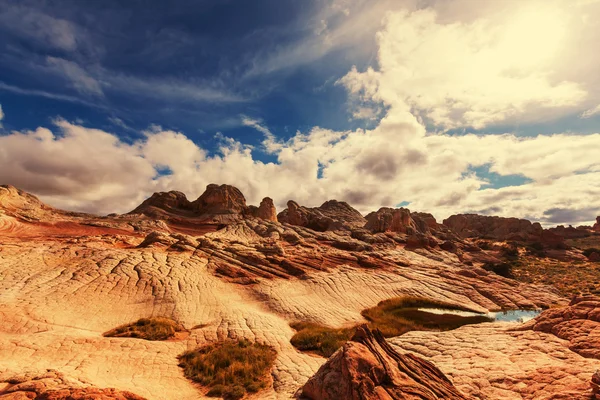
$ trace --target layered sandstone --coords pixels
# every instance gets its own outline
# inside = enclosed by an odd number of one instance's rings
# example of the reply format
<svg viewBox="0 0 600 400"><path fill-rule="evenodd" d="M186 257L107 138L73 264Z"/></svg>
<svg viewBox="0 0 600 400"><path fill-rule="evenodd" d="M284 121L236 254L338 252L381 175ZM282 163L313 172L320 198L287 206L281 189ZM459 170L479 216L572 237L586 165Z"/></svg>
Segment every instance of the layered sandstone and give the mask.
<svg viewBox="0 0 600 400"><path fill-rule="evenodd" d="M453 215L443 221L443 224L459 235L464 238L480 238L507 241L534 242L539 242L554 247L558 247L564 244L564 238L548 230L543 229L539 223L532 223L528 220L515 218L508 218L493 216L486 216L474 214L460 214Z"/></svg>
<svg viewBox="0 0 600 400"><path fill-rule="evenodd" d="M400 354L388 344L379 331L372 332L365 326L361 326L356 332L353 338L332 356L302 388L302 396L312 400L336 400L340 399L357 400L401 400L410 399L435 400L439 399L454 400L466 400L467 398L455 388L451 382L435 365L410 353Z"/></svg>
<svg viewBox="0 0 600 400"><path fill-rule="evenodd" d="M319 207L312 208L301 206L291 199L287 204L288 208L280 213L277 217L279 222L308 228L313 230L320 231L347 229L355 228L364 226L366 221L359 212L346 203L333 200L328 201Z"/></svg>
<svg viewBox="0 0 600 400"><path fill-rule="evenodd" d="M272 373L273 385L258 398L290 399L327 360L298 352L290 343L292 321L310 321L338 328L364 322L361 311L391 297L409 295L447 302L477 311L557 306L567 302L548 287L517 282L465 263L460 253L471 245L468 239L457 241L425 215L411 213L422 219L436 240L448 234L441 247L410 249L402 232L375 232L349 226L349 216L341 218L347 229L320 230L273 220L272 203L265 199L262 214L270 219L239 213L240 197L232 190L224 196L213 194L203 204L217 215L234 216L206 231L194 210L165 223L142 214L102 217L62 212L37 203L23 192L4 190L0 222L0 390L5 390L23 372L40 377L50 368L68 377L68 385L49 378L44 391L108 388L134 393L150 400L189 400L201 398L199 388L184 378L176 357L185 351L217 340L242 338L271 345L279 352ZM589 396L591 376L600 361L583 358L571 350L566 341L540 331L516 332L496 323L449 332L416 332L392 340L393 344L432 362L464 393L490 399L535 398L563 393ZM162 342L102 337L102 333L120 325L151 316L172 318L191 332L182 340ZM151 206L188 207L179 194L157 196ZM38 219L24 219L30 211L38 214ZM330 204L340 214L345 205Z"/></svg>
<svg viewBox="0 0 600 400"><path fill-rule="evenodd" d="M519 328L523 330L531 329L535 331L550 333L569 342L569 348L585 357L600 359L600 298L592 296L574 298L568 306L544 311L538 318Z"/></svg>

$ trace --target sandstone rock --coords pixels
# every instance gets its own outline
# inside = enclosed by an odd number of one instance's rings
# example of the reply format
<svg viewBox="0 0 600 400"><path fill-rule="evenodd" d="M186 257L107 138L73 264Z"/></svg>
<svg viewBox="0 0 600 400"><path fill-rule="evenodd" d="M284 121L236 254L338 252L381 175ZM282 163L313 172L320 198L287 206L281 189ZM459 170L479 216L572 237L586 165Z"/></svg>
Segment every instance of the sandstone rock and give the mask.
<svg viewBox="0 0 600 400"><path fill-rule="evenodd" d="M575 297L567 307L556 308L550 309L545 311L535 319L519 328L521 330L531 329L535 331L540 331L553 334L560 338L569 341L569 348L585 357L600 359L600 298L593 296Z"/></svg>
<svg viewBox="0 0 600 400"><path fill-rule="evenodd" d="M593 230L597 232L600 232L600 216L596 217L596 222L593 226Z"/></svg>
<svg viewBox="0 0 600 400"><path fill-rule="evenodd" d="M395 232L408 234L410 235L418 233L428 235L433 231L438 230L438 225L434 218L431 214L421 213L411 213L409 209L401 208L395 209L385 207L371 213L366 216L367 221L365 228L374 232Z"/></svg>
<svg viewBox="0 0 600 400"><path fill-rule="evenodd" d="M177 191L170 191L168 192L158 192L154 194L129 213L130 214L144 214L150 216L161 216L164 212L177 213L184 211L190 211L192 208L192 203L187 198L184 193Z"/></svg>
<svg viewBox="0 0 600 400"><path fill-rule="evenodd" d="M596 370L596 371L592 376L591 382L592 390L593 400L595 400L600 397L600 370Z"/></svg>
<svg viewBox="0 0 600 400"><path fill-rule="evenodd" d="M575 239L587 237L591 236L590 228L588 225L587 227L583 226L575 227L571 226L565 227L561 225L553 228L550 228L547 230L553 233L566 239Z"/></svg>
<svg viewBox="0 0 600 400"><path fill-rule="evenodd" d="M409 353L401 354L395 351L385 340L379 331L372 332L365 326L359 327L353 338L332 356L302 388L302 395L311 400L336 400L340 399L357 400L408 400L467 399L452 384L444 374L431 363Z"/></svg>
<svg viewBox="0 0 600 400"><path fill-rule="evenodd" d="M287 209L278 214L277 218L279 222L308 228L313 230L322 232L330 230L350 229L353 227L362 227L366 221L361 214L346 203L333 200L328 201L319 207L312 208L301 206L291 199L287 204Z"/></svg>
<svg viewBox="0 0 600 400"><path fill-rule="evenodd" d="M246 202L245 198L240 190L233 186L224 184L224 185L209 184L206 188L205 192L196 200L191 204L193 210L200 214L240 214L247 210Z"/></svg>
<svg viewBox="0 0 600 400"><path fill-rule="evenodd" d="M272 199L266 196L260 203L259 207L250 206L250 215L266 220L274 222L277 222L277 215L275 206Z"/></svg>
<svg viewBox="0 0 600 400"><path fill-rule="evenodd" d="M463 238L480 238L507 241L540 242L551 247L564 246L564 238L548 230L544 230L539 223L532 223L528 220L515 218L508 218L493 216L486 216L474 214L460 214L453 215L443 221L443 224Z"/></svg>

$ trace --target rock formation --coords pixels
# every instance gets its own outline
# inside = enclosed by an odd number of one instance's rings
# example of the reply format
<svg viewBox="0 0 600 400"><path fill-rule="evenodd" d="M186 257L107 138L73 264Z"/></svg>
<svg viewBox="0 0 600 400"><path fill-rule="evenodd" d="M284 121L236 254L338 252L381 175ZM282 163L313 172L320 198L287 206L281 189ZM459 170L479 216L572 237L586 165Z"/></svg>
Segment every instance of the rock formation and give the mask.
<svg viewBox="0 0 600 400"><path fill-rule="evenodd" d="M40 374L27 374L10 377L8 385L4 388L0 388L0 399L5 400L118 400L145 400L144 398L127 391L122 391L112 388L98 388L83 384L78 381L67 378L64 374L54 370L48 370L44 373Z"/></svg>
<svg viewBox="0 0 600 400"><path fill-rule="evenodd" d="M426 235L430 234L432 230L436 230L438 225L435 219L431 214L421 213L411 213L409 209L401 208L396 209L383 207L376 212L369 213L366 217L367 221L365 228L374 232L395 232L413 235L418 233Z"/></svg>
<svg viewBox="0 0 600 400"><path fill-rule="evenodd" d="M532 330L550 333L562 339L569 341L569 348L585 357L600 359L600 297L590 296L574 298L567 307L555 308L545 311L537 318L518 328L521 330Z"/></svg>
<svg viewBox="0 0 600 400"><path fill-rule="evenodd" d="M508 218L493 216L486 216L474 214L460 214L453 215L443 221L443 224L459 235L464 238L480 238L507 241L534 242L539 242L552 247L560 246L564 244L564 238L548 230L544 230L539 223L532 223L528 220L515 218Z"/></svg>
<svg viewBox="0 0 600 400"><path fill-rule="evenodd" d="M171 191L167 192L159 192L155 193L132 211L128 214L144 214L150 216L159 217L163 216L165 212L177 214L184 212L188 212L192 210L192 203L187 198L184 193L177 191Z"/></svg>
<svg viewBox="0 0 600 400"><path fill-rule="evenodd" d="M279 222L303 227L322 232L330 230L351 229L353 227L362 227L366 221L359 212L346 203L333 200L327 201L319 207L313 208L303 207L291 199L287 204L288 208L280 213L277 218Z"/></svg>
<svg viewBox="0 0 600 400"><path fill-rule="evenodd" d="M275 206L272 199L266 196L260 203L259 207L249 206L249 214L255 217L274 222L277 222L277 215Z"/></svg>
<svg viewBox="0 0 600 400"><path fill-rule="evenodd" d="M272 373L273 385L257 396L261 398L291 398L323 364L325 359L298 352L290 343L290 321L312 321L338 328L364 322L361 311L393 296L419 296L483 312L505 309L556 307L568 303L551 288L507 279L480 268L495 252L478 248L475 241L458 237L426 213L399 214L394 226L440 244L417 248L410 246L410 234L390 231L376 232L363 228L367 221L347 204L333 201L313 209L291 204L300 225L275 221L273 202L265 198L259 207L246 206L238 190L216 185L194 206L178 191L158 194L146 202L141 213L101 217L52 209L26 193L10 187L0 188L0 390L3 395L18 396L15 384L41 386L42 379L18 379L23 372L45 377L46 368L54 368L69 379L43 378L43 391L74 396L111 395L128 391L152 400L195 400L201 396L197 386L186 380L177 364L177 356L192 347L227 338L242 338L275 346L279 354ZM360 372L363 368L350 353L363 356L374 370L365 375L374 386L355 389L374 394L410 398L396 388L436 394L436 390L453 390L438 372L449 377L460 392L478 398L514 398L533 399L558 395L571 399L590 397L590 381L599 361L582 357L568 348L568 342L541 330L516 331L501 323L465 327L449 332L414 332L388 340L400 349L401 358L394 358L384 342L365 340L348 344L354 353L339 351L338 361ZM152 316L171 318L191 331L185 340L161 342L102 337L102 333L126 323ZM329 388L317 388L314 379L312 389L325 396L330 394ZM415 353L435 366L416 360L405 352ZM594 346L592 330L585 346ZM416 373L407 374L399 359Z"/></svg>
<svg viewBox="0 0 600 400"><path fill-rule="evenodd" d="M600 216L596 217L596 222L593 226L593 230L596 232L600 232Z"/></svg>
<svg viewBox="0 0 600 400"><path fill-rule="evenodd" d="M210 214L218 215L219 214L243 214L247 209L246 201L241 191L235 187L230 185L223 185L209 184L206 188L205 192L196 200L191 203L192 209L201 215Z"/></svg>
<svg viewBox="0 0 600 400"><path fill-rule="evenodd" d="M239 189L230 185L223 185L209 184L203 194L191 203L183 193L176 191L154 193L151 197L147 199L139 206L128 214L132 215L142 214L152 218L163 219L173 224L227 224L235 222L247 217L254 217L266 219L272 221L276 221L276 213L272 198L264 198L259 207L247 206L245 197Z"/></svg>
<svg viewBox="0 0 600 400"><path fill-rule="evenodd" d="M366 325L358 328L354 337L332 356L302 388L302 396L312 400L336 400L340 399L357 400L404 400L409 399L436 400L440 399L451 400L466 400L467 398L456 389L451 382L435 365L410 353L400 354L387 343L379 331L370 332Z"/></svg>

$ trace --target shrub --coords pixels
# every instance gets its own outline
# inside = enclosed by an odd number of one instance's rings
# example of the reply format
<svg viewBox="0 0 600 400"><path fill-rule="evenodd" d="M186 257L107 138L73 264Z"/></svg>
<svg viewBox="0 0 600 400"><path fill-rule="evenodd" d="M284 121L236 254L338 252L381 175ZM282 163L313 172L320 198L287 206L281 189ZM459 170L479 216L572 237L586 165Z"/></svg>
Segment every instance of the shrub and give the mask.
<svg viewBox="0 0 600 400"><path fill-rule="evenodd" d="M171 319L159 317L155 317L151 318L143 318L133 323L122 325L103 334L106 337L129 337L155 341L166 340L175 336L176 332L180 332L185 331L184 327Z"/></svg>
<svg viewBox="0 0 600 400"><path fill-rule="evenodd" d="M207 396L212 397L222 397L228 400L241 399L247 392L254 393L267 387L269 374L276 357L276 352L272 347L243 340L238 341L227 341L210 344L191 351L186 352L179 357L180 365L183 369L186 377L209 388Z"/></svg>
<svg viewBox="0 0 600 400"><path fill-rule="evenodd" d="M584 250L583 251L583 255L589 258L591 254L596 253L600 254L600 249L592 248L588 248Z"/></svg>
<svg viewBox="0 0 600 400"><path fill-rule="evenodd" d="M514 260L518 259L519 255L519 251L517 246L515 245L506 245L502 247L501 252L502 256L509 259Z"/></svg>
<svg viewBox="0 0 600 400"><path fill-rule="evenodd" d="M379 329L385 337L391 337L398 336L413 330L445 330L454 329L464 325L492 321L488 316L463 316L451 314L435 314L420 310L418 308L438 308L461 311L470 311L466 308L443 302L408 296L404 296L383 301L376 306L365 310L361 314L369 321L370 329ZM353 336L357 327L345 328L332 328L309 322L298 322L290 324L298 332L291 338L291 344L301 351L311 351L326 357L330 356L348 340Z"/></svg>
<svg viewBox="0 0 600 400"><path fill-rule="evenodd" d="M506 278L513 278L513 271L512 273L513 264L509 263L488 263L484 265L483 264L482 268L489 271Z"/></svg>
<svg viewBox="0 0 600 400"><path fill-rule="evenodd" d="M348 340L354 335L354 328L346 328L336 329L309 322L297 322L289 325L298 332L292 337L291 341L292 345L302 351L307 351L314 352L325 357L329 357Z"/></svg>

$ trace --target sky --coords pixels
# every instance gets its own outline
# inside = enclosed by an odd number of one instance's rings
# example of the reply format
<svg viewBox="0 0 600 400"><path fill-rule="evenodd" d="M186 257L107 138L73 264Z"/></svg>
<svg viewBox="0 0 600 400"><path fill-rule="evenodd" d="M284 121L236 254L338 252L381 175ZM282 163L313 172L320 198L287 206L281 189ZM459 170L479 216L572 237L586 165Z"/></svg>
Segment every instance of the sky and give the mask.
<svg viewBox="0 0 600 400"><path fill-rule="evenodd" d="M488 0L239 0L119 1L85 2L73 0L15 1L0 0L0 184L10 184L37 195L53 207L101 214L128 212L155 191L179 190L195 200L209 183L236 185L251 204L258 204L263 197L271 197L280 211L290 198L305 206L317 206L330 199L348 202L364 214L384 206L432 213L439 220L460 212L526 218L546 225L591 224L600 211L600 31L600 1L592 0Z"/></svg>

